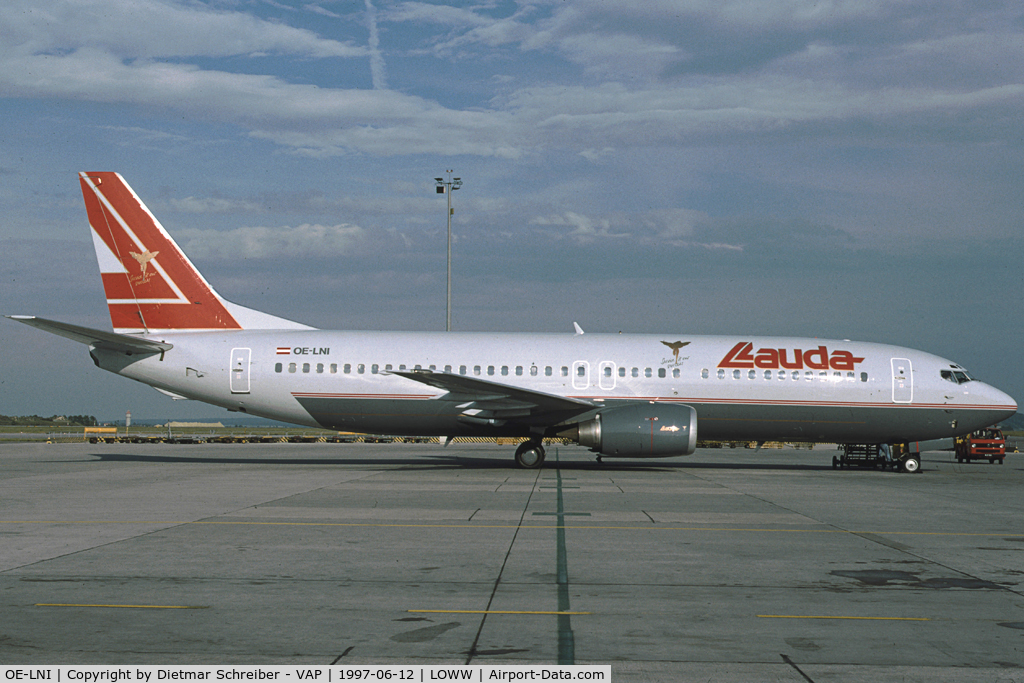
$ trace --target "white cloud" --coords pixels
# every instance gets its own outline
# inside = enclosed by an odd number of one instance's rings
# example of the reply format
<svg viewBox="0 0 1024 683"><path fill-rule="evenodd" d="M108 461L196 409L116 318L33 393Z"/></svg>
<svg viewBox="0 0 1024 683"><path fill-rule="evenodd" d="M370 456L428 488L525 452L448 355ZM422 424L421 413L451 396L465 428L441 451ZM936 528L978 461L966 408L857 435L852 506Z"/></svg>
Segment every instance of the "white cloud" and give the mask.
<svg viewBox="0 0 1024 683"><path fill-rule="evenodd" d="M364 244L366 237L365 231L359 226L348 224L341 224L330 226L315 224L303 224L292 227L244 227L226 231L191 229L178 229L175 233L183 251L194 257L233 260L249 258L263 259L280 257L289 258L328 258L350 254Z"/></svg>
<svg viewBox="0 0 1024 683"><path fill-rule="evenodd" d="M214 197L200 198L190 196L183 199L171 199L167 202L170 208L179 212L200 214L246 212L260 211L263 207L253 202Z"/></svg>
<svg viewBox="0 0 1024 683"><path fill-rule="evenodd" d="M599 238L620 238L629 237L629 232L618 232L613 230L611 221L607 218L597 219L571 211L556 215L537 217L529 222L533 225L567 227L572 229L565 235L582 243L587 243Z"/></svg>
<svg viewBox="0 0 1024 683"><path fill-rule="evenodd" d="M3 53L58 54L83 48L97 48L126 59L267 54L303 55L309 57L361 57L367 54L366 47L321 38L311 31L263 20L246 13L214 10L200 4L183 4L153 0L57 0L43 4L33 0L9 0L0 6L0 34L4 35Z"/></svg>
<svg viewBox="0 0 1024 683"><path fill-rule="evenodd" d="M882 6L872 2L688 3L579 2L566 7L523 6L510 16L491 17L492 8L467 9L406 2L379 13L365 0L369 45L358 46L241 13L152 0L59 0L40 9L31 0L16 0L0 8L0 30L11 37L0 49L0 95L30 98L56 98L146 107L195 119L235 124L254 136L317 157L358 152L376 155L435 154L516 158L551 150L565 150L596 160L599 150L744 141L783 133L827 137L858 133L866 122L891 129L911 125L927 137L928 116L969 118L990 136L1007 135L1006 124L985 128L986 113L1001 121L1024 98L1024 85L1007 74L947 83L938 78L871 79L827 38L834 25L876 17ZM388 90L380 37L373 29L378 21L438 23L452 30L435 41L438 50L517 43L527 52L551 50L580 65L590 77L558 86L560 70L544 73L544 80L517 78L524 86L491 99L489 107L448 106L413 92ZM694 17L699 17L713 37L723 25L755 46L773 42L770 33L795 22L819 42L795 41L798 51L776 59L777 69L664 80L666 66L709 48L692 43ZM369 58L374 90L324 87L290 82L279 76L202 68L183 59L267 53L312 58L350 56ZM1014 51L1015 42L1006 36L996 47L985 46L974 28L969 35L910 39L897 51L921 66L937 57L953 61L963 51L976 73ZM109 18L115 14L133 19L131 32ZM885 57L864 55L866 62L889 68ZM889 12L912 12L903 4Z"/></svg>

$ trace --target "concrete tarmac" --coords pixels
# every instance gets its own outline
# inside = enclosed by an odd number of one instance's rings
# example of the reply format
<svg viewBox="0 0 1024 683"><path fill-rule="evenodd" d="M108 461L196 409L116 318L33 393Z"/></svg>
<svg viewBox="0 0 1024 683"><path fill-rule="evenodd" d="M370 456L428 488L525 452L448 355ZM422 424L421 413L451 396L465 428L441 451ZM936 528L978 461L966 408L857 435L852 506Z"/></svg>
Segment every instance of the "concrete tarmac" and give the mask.
<svg viewBox="0 0 1024 683"><path fill-rule="evenodd" d="M692 457L652 461L596 460L584 448L551 446L543 471L515 470L510 446L378 444L324 445L235 445L0 444L0 664L446 664L611 663L614 681L1021 681L1024 673L1024 455L1007 455L1006 465L957 464L949 453L926 453L920 474L831 468L832 450L701 450Z"/></svg>

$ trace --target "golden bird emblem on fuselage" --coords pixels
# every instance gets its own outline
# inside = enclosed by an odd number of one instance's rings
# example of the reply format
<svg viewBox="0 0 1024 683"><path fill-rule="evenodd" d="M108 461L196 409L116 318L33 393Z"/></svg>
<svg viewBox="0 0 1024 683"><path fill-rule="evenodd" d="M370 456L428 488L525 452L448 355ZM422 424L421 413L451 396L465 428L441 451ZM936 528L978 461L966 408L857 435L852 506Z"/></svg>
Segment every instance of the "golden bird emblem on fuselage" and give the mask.
<svg viewBox="0 0 1024 683"><path fill-rule="evenodd" d="M687 342L680 341L670 342L662 341L661 343L667 346L672 349L674 358L677 363L679 359L679 352L681 348L691 343L687 341Z"/></svg>

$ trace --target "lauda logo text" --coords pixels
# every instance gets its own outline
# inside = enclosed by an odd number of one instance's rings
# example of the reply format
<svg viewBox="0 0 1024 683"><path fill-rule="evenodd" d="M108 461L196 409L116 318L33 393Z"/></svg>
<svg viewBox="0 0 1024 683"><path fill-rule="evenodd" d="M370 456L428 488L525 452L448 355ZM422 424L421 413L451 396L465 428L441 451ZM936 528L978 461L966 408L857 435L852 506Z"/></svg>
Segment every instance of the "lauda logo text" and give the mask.
<svg viewBox="0 0 1024 683"><path fill-rule="evenodd" d="M855 357L851 352L843 350L829 351L824 344L810 350L792 349L762 348L755 351L751 342L738 342L717 365L724 368L807 369L853 371L856 364L863 361L864 357Z"/></svg>

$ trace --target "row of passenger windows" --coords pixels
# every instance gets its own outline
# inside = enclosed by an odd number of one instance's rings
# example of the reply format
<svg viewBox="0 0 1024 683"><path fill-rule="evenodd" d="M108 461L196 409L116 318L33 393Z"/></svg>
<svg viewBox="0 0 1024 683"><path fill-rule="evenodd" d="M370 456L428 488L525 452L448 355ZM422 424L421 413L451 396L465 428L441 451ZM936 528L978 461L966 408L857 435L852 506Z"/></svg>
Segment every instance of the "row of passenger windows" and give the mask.
<svg viewBox="0 0 1024 683"><path fill-rule="evenodd" d="M394 369L392 364L385 364L382 370L379 364L344 364L304 363L300 364L292 362L287 365L287 373L297 373L301 366L301 372L306 373L310 372L336 374L340 371L344 374L377 374L381 372L389 372ZM517 376L522 376L527 373L531 376L539 376L542 368L534 365L527 368L523 366L486 366L474 365L471 370L473 376L508 376L513 373ZM617 367L617 377L640 377L642 372L644 377L650 378L656 375L660 378L666 378L669 374L665 368L634 368ZM601 366L600 372L605 377L612 378L614 369L610 364ZM579 377L587 376L588 367L582 364L575 367L575 374ZM544 366L543 375L549 377L556 375L553 366ZM458 369L458 375L470 375L470 366L461 365ZM570 373L569 366L561 366L558 373L562 377L568 377ZM284 363L275 363L275 373L281 373L285 371ZM671 374L673 378L680 378L680 368L673 368ZM453 365L444 365L444 372L453 373ZM407 371L407 365L398 365L398 371ZM436 365L428 365L427 370L436 371ZM413 370L423 369L421 365L414 365Z"/></svg>
<svg viewBox="0 0 1024 683"><path fill-rule="evenodd" d="M816 376L813 371L803 371L804 380L812 380L817 376L819 380L848 381L856 381L857 377L855 373L851 371L844 373L835 370L831 375L826 371L819 371ZM774 371L770 370L763 370L763 379L768 380L776 379L781 380L800 380L801 372L797 370L789 372L785 370ZM744 373L739 369L733 369L731 375L733 379L741 379ZM757 378L758 370L751 369L746 372L746 377L752 380ZM725 379L727 375L726 369L718 368L717 373L717 379ZM701 374L702 379L707 379L711 376L709 369L702 369ZM859 378L861 382L868 382L868 372L861 372Z"/></svg>
<svg viewBox="0 0 1024 683"><path fill-rule="evenodd" d="M379 364L347 364L301 363L301 373L311 372L337 374L340 369L343 374L379 374L382 370ZM516 376L523 376L526 372L531 376L538 376L542 370L537 366L514 366L486 366L474 365L471 371L474 376L509 376L512 372ZM628 368L619 366L616 373L620 378L640 376L666 378L669 374L665 368ZM800 380L801 371L764 370L762 375L764 380ZM828 371L818 371L817 376L820 380L831 379L835 381L856 381L857 375L853 372L834 371L830 377ZM600 373L607 378L613 377L613 367L609 364L601 366ZM586 377L587 365L577 365L574 371L578 377ZM288 373L299 372L300 364L292 362L287 365ZM544 376L553 377L555 373L553 366L544 366L543 371ZM470 366L462 365L457 369L460 375L470 375ZM569 366L561 366L558 373L562 377L569 377ZM739 369L733 369L731 375L733 379L741 379L744 373ZM747 379L756 379L759 371L751 369L746 372ZM804 380L812 380L817 375L812 371L803 371ZM725 379L728 375L726 369L718 368L717 379ZM275 363L275 373L282 373L285 369L283 363ZM701 370L701 377L707 380L710 376L710 370L706 368ZM680 378L680 368L673 368L671 374L673 378ZM868 372L861 372L859 378L861 382L868 382ZM387 364L382 367L385 373L394 369L392 364ZM444 372L451 373L454 366L444 365ZM398 365L398 371L407 371L407 365ZM436 371L436 365L428 365L427 370ZM423 369L421 365L414 365L413 370Z"/></svg>

